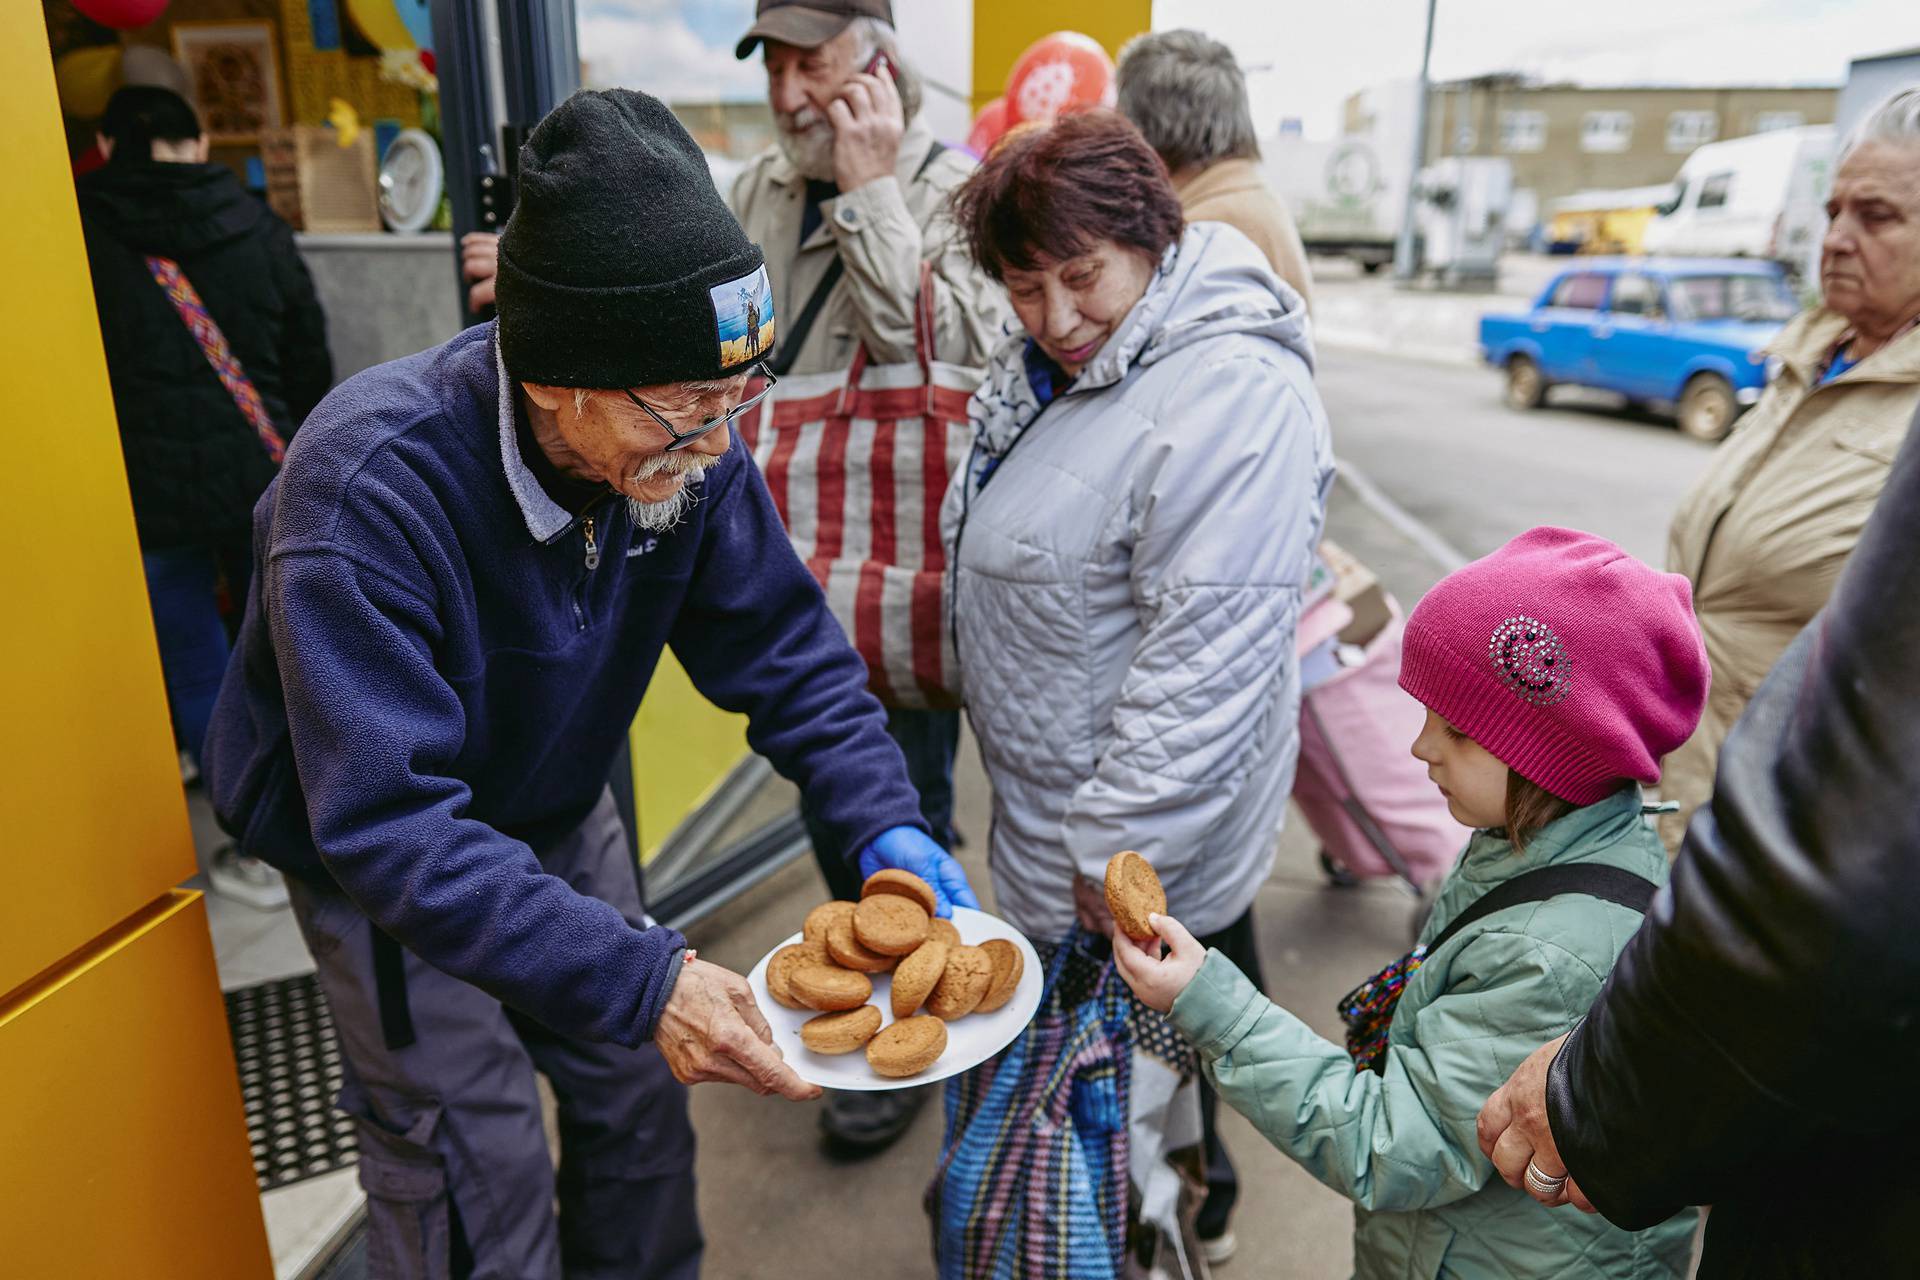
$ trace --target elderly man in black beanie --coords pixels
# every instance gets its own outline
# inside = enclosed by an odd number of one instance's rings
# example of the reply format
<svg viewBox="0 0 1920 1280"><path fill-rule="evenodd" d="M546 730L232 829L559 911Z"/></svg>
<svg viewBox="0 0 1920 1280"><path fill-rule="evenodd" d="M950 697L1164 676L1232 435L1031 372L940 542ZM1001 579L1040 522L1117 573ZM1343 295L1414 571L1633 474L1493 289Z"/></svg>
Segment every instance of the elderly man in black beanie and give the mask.
<svg viewBox="0 0 1920 1280"><path fill-rule="evenodd" d="M666 645L709 699L748 716L750 743L798 786L864 868L907 867L934 883L942 904L975 905L963 872L930 836L863 667L792 548L758 472L727 425L776 330L763 258L720 202L698 148L659 101L634 92L577 93L537 127L522 153L520 202L502 239L498 321L347 381L314 410L255 515L256 582L209 736L207 773L219 818L246 851L283 870L345 1050L344 1108L357 1117L373 1276L680 1277L697 1274L700 1253L684 1083L717 1079L800 1100L819 1094L782 1062L744 980L693 956L679 933L648 920L637 897L629 842L603 781ZM559 1100L560 1170L547 1156L535 1072L549 1076Z"/></svg>

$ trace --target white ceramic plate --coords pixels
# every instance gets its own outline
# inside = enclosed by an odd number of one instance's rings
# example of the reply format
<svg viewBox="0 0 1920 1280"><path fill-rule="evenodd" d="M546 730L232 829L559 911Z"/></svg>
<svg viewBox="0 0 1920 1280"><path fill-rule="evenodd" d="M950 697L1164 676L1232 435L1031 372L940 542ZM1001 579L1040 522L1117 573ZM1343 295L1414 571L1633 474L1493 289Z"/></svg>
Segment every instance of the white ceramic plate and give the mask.
<svg viewBox="0 0 1920 1280"><path fill-rule="evenodd" d="M758 962L747 977L756 1000L772 1029L775 1043L800 1077L828 1089L873 1091L907 1088L941 1080L982 1063L1008 1045L1033 1017L1039 1005L1044 977L1034 947L1017 929L994 915L958 906L951 917L964 943L974 946L999 937L1018 947L1024 960L1023 973L1009 1002L991 1013L967 1015L948 1025L949 1042L943 1055L927 1070L906 1079L891 1079L874 1074L862 1051L841 1055L822 1055L809 1050L800 1039L800 1027L816 1013L786 1009L772 998L765 984L765 970L774 950L802 941L800 932L784 940ZM883 1014L883 1027L892 1023L889 974L873 974L873 999Z"/></svg>

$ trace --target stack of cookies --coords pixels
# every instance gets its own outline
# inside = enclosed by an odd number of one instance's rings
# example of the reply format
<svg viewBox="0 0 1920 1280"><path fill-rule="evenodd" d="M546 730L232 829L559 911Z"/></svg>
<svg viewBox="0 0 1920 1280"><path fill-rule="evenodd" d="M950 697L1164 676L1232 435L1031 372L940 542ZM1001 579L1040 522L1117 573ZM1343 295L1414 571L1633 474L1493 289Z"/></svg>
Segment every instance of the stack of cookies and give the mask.
<svg viewBox="0 0 1920 1280"><path fill-rule="evenodd" d="M769 993L786 1008L820 1012L801 1027L802 1042L815 1053L843 1054L864 1048L870 1067L881 1076L900 1079L921 1073L937 1061L947 1047L947 1023L970 1014L996 1011L1012 997L1024 970L1022 954L1013 943L998 939L976 946L964 945L954 924L935 915L937 900L931 885L909 872L886 868L865 880L859 902L831 901L814 908L805 918L801 942L781 948L769 959L764 976ZM873 1003L872 974L892 973L890 999L893 1022L882 1030L882 1010Z"/></svg>

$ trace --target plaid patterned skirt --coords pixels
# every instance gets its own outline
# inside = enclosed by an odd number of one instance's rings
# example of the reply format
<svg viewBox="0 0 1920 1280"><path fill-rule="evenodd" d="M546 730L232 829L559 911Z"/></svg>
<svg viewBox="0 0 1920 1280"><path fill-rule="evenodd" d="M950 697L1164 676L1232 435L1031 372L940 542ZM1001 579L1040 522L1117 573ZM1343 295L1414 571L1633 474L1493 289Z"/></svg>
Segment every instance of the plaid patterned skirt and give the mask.
<svg viewBox="0 0 1920 1280"><path fill-rule="evenodd" d="M1066 943L1036 945L1047 975L1035 1020L997 1057L948 1081L942 1155L926 1199L940 1280L1117 1280L1122 1274L1128 1236L1130 1060L1135 1051L1163 1057L1177 1070L1192 1071L1192 1051L1163 1018L1135 1000L1113 968L1105 941L1077 931Z"/></svg>

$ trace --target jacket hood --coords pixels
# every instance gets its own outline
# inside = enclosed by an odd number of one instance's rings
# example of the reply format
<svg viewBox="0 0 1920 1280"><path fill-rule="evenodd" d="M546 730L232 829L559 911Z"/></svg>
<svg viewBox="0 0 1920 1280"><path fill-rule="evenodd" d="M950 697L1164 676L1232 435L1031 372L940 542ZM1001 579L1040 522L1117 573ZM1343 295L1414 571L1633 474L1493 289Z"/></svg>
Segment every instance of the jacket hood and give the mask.
<svg viewBox="0 0 1920 1280"><path fill-rule="evenodd" d="M266 206L242 187L230 168L219 164L138 163L109 165L81 177L76 184L83 218L135 251L171 257L194 253L249 234L267 214Z"/></svg>
<svg viewBox="0 0 1920 1280"><path fill-rule="evenodd" d="M1136 366L1146 368L1193 344L1230 333L1267 337L1298 353L1312 370L1313 356L1306 305L1297 291L1273 274L1264 256L1244 234L1225 223L1189 224L1179 241L1167 250L1140 299L1064 395L1073 397L1120 383ZM971 423L986 455L999 456L1042 408L1028 382L1023 357L1028 337L1015 320L991 359L980 389L969 408Z"/></svg>
<svg viewBox="0 0 1920 1280"><path fill-rule="evenodd" d="M1240 333L1267 337L1300 354L1311 370L1313 359L1306 308L1299 294L1273 274L1264 256L1244 234L1222 222L1191 224L1164 257L1140 301L1075 382L1075 388L1096 389L1121 380L1135 363L1146 367L1185 347L1223 334Z"/></svg>

